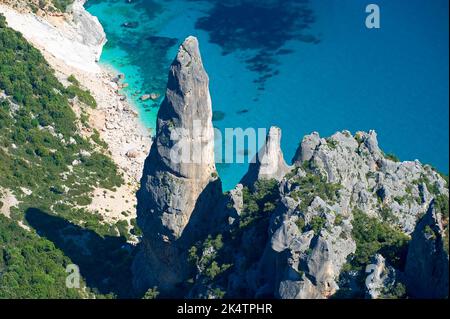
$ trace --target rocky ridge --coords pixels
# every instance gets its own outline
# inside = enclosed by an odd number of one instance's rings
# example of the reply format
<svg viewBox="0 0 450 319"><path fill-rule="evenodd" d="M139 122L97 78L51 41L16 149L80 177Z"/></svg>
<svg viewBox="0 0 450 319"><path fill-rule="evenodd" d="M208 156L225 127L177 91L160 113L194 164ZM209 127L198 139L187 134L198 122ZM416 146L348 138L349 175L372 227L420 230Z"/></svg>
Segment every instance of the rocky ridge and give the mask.
<svg viewBox="0 0 450 319"><path fill-rule="evenodd" d="M182 46L171 68L166 99L158 117L158 130L154 145L147 161L138 202L138 220L145 233L140 252L134 266L135 280L140 291L156 286L166 295L172 296L176 285L178 295L194 298L217 298L228 297L301 299L342 297L396 298L419 295L415 292L418 288L424 297L443 296L417 286L412 279L412 272L419 271L426 277L430 269L441 268L448 259L448 251L443 248L448 240L448 182L429 166L416 161L401 162L379 149L376 131L358 132L354 135L347 131L338 132L329 138L321 138L317 132L304 137L290 167L285 163L280 146L281 130L272 128L263 147L241 183L230 192L218 196L219 187L207 188L217 180L210 143L200 151L211 156L201 169L170 162L168 155L173 145L167 139L174 128L187 127L186 121L197 117L210 128L211 104L196 39L190 37ZM425 243L419 234L426 223L436 235L432 243ZM434 200L438 200L442 223L428 216ZM191 208L199 204L203 227L187 227L199 223ZM448 288L448 272L440 270L435 279ZM369 265L374 271L366 285L361 285L369 275L364 272ZM414 265L417 256L431 256ZM404 256L409 246L409 257Z"/></svg>

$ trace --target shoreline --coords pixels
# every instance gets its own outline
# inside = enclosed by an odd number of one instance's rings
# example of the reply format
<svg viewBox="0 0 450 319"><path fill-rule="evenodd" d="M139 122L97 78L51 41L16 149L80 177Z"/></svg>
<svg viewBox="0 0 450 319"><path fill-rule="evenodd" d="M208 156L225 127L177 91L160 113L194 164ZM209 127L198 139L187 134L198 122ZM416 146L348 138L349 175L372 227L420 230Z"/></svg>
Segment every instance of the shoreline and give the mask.
<svg viewBox="0 0 450 319"><path fill-rule="evenodd" d="M150 130L146 128L139 117L138 108L126 95L121 92L120 83L116 83L114 79L120 74L112 65L91 61L86 61L86 65L95 65L95 68L80 67L71 63L73 46L64 46L67 41L58 42L60 38L68 39L79 30L74 24L67 22L62 29L43 18L29 13L22 13L0 4L0 12L6 12L7 22L14 29L20 32L33 46L39 50L55 73L58 80L65 86L69 85L67 78L71 75L75 76L83 88L88 89L97 102L97 107L93 109L83 106L78 103L72 103L72 108L79 120L82 111L89 115L88 127L80 126L81 135L90 136L96 129L99 133L101 138L108 146L108 154L116 164L119 172L123 174L124 184L113 192L98 188L92 192L92 203L85 208L92 212L101 214L107 222L114 223L120 220L130 220L135 217L136 194L142 174L144 162L150 150L151 142ZM78 43L86 52L91 51L85 57L91 57L103 44L97 45ZM41 23L49 27L45 29L47 33L43 35L37 35L33 31L27 32L35 24L40 25ZM55 43L59 43L60 47L55 51ZM45 41L52 38L53 42ZM66 56L60 52L67 52ZM32 20L32 24L26 24Z"/></svg>
<svg viewBox="0 0 450 319"><path fill-rule="evenodd" d="M91 134L93 129L98 131L102 140L106 142L110 156L118 167L120 173L123 173L124 184L114 192L99 188L94 190L92 194L92 203L86 207L90 211L97 212L103 216L106 221L114 223L120 220L130 220L136 217L135 206L137 202L136 194L142 175L144 163L149 153L152 141L150 132L143 124L139 118L137 109L129 99L124 100L119 88L113 80L118 73L112 66L99 63L100 72L96 73L89 73L67 66L61 61L51 56L41 49L45 58L55 71L57 77L63 84L67 84L67 76L74 75L84 88L88 88L97 102L97 108L93 109L88 108L84 109L89 116L89 125L91 130L86 131L81 134ZM73 109L79 118L81 113L79 105L74 104ZM127 217L122 213L127 212Z"/></svg>

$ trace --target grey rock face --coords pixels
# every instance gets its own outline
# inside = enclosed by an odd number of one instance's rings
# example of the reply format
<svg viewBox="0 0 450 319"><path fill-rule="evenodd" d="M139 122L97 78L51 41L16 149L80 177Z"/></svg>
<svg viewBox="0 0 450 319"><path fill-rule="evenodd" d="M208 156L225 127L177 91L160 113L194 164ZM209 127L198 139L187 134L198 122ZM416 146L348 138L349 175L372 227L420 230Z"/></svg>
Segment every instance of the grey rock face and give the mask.
<svg viewBox="0 0 450 319"><path fill-rule="evenodd" d="M423 165L418 161L395 162L387 158L378 146L377 135L373 130L368 133L358 131L354 137L347 130L335 134L329 138L318 140L317 132L305 137L297 153L301 155L296 162L299 167L306 160L315 173L319 173L324 176L328 182L340 184L341 186L339 205L344 213L348 213L356 207L371 216L381 217L379 201L389 210L393 224L398 224L408 235L413 232L418 216L424 214L432 197L427 189L427 185L432 185L439 193L448 195L444 180L427 165Z"/></svg>
<svg viewBox="0 0 450 319"><path fill-rule="evenodd" d="M444 246L444 241L449 239L444 234L441 214L437 211L433 201L430 206L428 211L418 224L412 236L412 240L409 247L405 273L406 273L408 293L411 296L417 298L448 298L449 280L449 255Z"/></svg>
<svg viewBox="0 0 450 319"><path fill-rule="evenodd" d="M205 190L217 180L217 173L215 169L212 120L211 99L209 93L209 79L204 69L200 55L197 38L189 37L180 47L178 54L170 69L167 92L158 114L157 123L157 133L147 163L142 184L140 219L142 223L141 227L145 233L147 228L154 229L153 223L147 224L147 217L151 216L152 220L159 220L166 236L173 240L179 238L190 219L196 205L203 205L199 202L200 196Z"/></svg>
<svg viewBox="0 0 450 319"><path fill-rule="evenodd" d="M289 299L304 298L327 298L334 295L339 289L338 280L344 265L350 255L356 251L356 244L352 237L352 227L353 211L357 209L371 216L402 228L405 233L409 234L414 230L417 220L426 210L428 204L434 196L427 189L427 185L434 188L433 192L448 195L448 191L442 178L429 167L418 162L395 162L387 158L379 148L376 133L372 131L368 133L360 132L353 136L347 131L337 133L326 139L321 139L317 133L305 137L297 154L296 168L280 182L280 203L269 227L269 240L257 267L258 271L251 270L245 275L240 275L241 280L247 280L248 286L252 286L252 282L259 282L254 286L255 296L272 296ZM367 295L372 298L381 298L384 291L394 288L396 273L395 269L382 263L381 256L376 261L378 271L373 282L367 288ZM302 180L307 181L310 176L320 176L325 183L339 185L338 197L331 199L329 194L322 193L312 199L298 195L305 191Z"/></svg>
<svg viewBox="0 0 450 319"><path fill-rule="evenodd" d="M367 277L365 282L367 291L366 292L368 298L373 299L379 299L382 295L384 290L395 282L395 269L387 265L385 259L382 255L378 254L373 258L373 263L370 269L370 273Z"/></svg>
<svg viewBox="0 0 450 319"><path fill-rule="evenodd" d="M209 80L202 63L197 39L189 36L180 47L177 56L171 65L166 96L158 113L156 138L146 161L140 190L138 194L138 222L144 234L141 254L135 263L136 285L141 286L157 285L168 291L184 279L187 268L185 257L187 248L207 227L208 214L212 214L212 208L222 195L221 184L215 169L211 101L209 90ZM139 276L143 263L151 266L151 273Z"/></svg>
<svg viewBox="0 0 450 319"><path fill-rule="evenodd" d="M280 144L281 140L281 129L277 127L271 127L267 136L265 144L258 153L253 161L250 165L248 172L243 178L241 182L245 185L251 185L259 179L275 179L279 181L293 168L287 165L284 159Z"/></svg>
<svg viewBox="0 0 450 319"><path fill-rule="evenodd" d="M314 131L311 135L305 136L301 143L301 147L297 150L296 154L294 157L293 162L300 165L304 162L310 160L317 146L320 145L320 137L319 133L315 132Z"/></svg>
<svg viewBox="0 0 450 319"><path fill-rule="evenodd" d="M283 205L287 211L283 218L289 218L274 233L271 239L271 249L276 251L277 265L286 265L284 269L276 269L275 272L285 274L280 276L280 281L275 284L275 295L284 299L310 299L327 298L331 296L339 289L337 282L341 269L346 261L347 256L355 251L355 244L350 235L352 225L342 226L334 226L335 216L331 207L318 197L311 204L307 212L303 212L297 207L290 212L288 201L283 201ZM316 234L313 230L302 232L298 227L296 223L300 217L305 220L305 229L315 217L320 217L326 220L324 226ZM297 278L292 277L292 273L297 274ZM283 260L289 255L287 262ZM289 225L289 231L285 228Z"/></svg>

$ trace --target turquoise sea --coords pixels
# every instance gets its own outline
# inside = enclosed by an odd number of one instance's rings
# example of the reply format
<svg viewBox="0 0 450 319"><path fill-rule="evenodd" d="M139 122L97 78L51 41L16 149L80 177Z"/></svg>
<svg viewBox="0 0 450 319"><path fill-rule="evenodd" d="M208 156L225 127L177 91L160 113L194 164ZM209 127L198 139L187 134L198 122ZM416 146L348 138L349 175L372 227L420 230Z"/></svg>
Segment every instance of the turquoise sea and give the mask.
<svg viewBox="0 0 450 319"><path fill-rule="evenodd" d="M159 101L142 102L138 99L145 93L158 93L163 98L168 69L180 43L189 35L198 36L205 66L210 76L214 115L214 124L218 129L280 126L283 130L282 146L287 162L291 159L303 135L318 131L323 137L344 129L352 131L376 129L381 147L388 153L394 153L402 160L418 159L448 174L449 160L449 103L448 0L375 0L370 2L357 0L89 0L85 8L100 19L109 40L100 59L125 74L128 85L124 93L137 104L142 122L149 128L154 128ZM219 164L218 169L226 190L234 187L247 170L247 164ZM367 29L365 8L368 3L377 3L381 10L381 29ZM241 145L237 152L253 153Z"/></svg>

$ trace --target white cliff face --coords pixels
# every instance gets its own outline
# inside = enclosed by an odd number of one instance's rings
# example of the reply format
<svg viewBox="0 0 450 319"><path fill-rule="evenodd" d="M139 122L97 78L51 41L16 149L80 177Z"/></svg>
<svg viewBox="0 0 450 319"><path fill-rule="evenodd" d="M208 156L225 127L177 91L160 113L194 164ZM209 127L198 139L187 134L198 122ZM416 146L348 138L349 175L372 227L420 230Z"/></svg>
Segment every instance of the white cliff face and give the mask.
<svg viewBox="0 0 450 319"><path fill-rule="evenodd" d="M72 13L72 23L69 24L76 29L75 37L76 35L78 42L87 46L91 49L95 57L95 61L98 62L100 58L102 51L103 47L107 41L105 33L102 26L99 21L97 17L93 16L84 8L84 4L87 0L75 0L73 4L68 8L68 12Z"/></svg>
<svg viewBox="0 0 450 319"><path fill-rule="evenodd" d="M95 73L100 72L100 67L96 64L100 57L103 47L106 42L106 36L101 25L96 17L89 14L83 7L85 0L76 0L69 9L71 13L57 19L52 23L43 18L31 13L20 13L5 5L0 5L0 11L6 18L8 25L15 30L21 32L25 38L35 46L46 51L58 59L65 62L68 66L76 68L83 71Z"/></svg>

